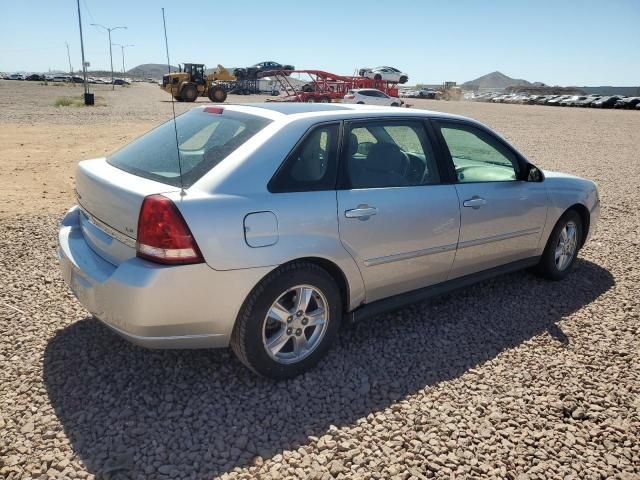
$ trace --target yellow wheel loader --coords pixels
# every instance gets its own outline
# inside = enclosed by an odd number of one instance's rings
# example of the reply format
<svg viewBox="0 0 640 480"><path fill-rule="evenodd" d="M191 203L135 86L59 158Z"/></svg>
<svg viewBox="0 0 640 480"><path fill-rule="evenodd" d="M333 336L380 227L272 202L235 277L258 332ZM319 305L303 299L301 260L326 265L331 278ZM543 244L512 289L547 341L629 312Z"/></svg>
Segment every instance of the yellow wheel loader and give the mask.
<svg viewBox="0 0 640 480"><path fill-rule="evenodd" d="M436 99L440 100L455 101L460 101L463 97L463 93L460 87L456 86L456 82L444 82L442 86L436 93Z"/></svg>
<svg viewBox="0 0 640 480"><path fill-rule="evenodd" d="M164 75L162 83L160 87L165 91L173 96L176 101L194 102L197 97L208 97L212 102L221 103L225 101L227 97L227 90L224 82L232 82L237 79L225 68L221 65L218 65L216 70L209 75L205 75L205 68L204 64L185 63L179 67L179 71Z"/></svg>

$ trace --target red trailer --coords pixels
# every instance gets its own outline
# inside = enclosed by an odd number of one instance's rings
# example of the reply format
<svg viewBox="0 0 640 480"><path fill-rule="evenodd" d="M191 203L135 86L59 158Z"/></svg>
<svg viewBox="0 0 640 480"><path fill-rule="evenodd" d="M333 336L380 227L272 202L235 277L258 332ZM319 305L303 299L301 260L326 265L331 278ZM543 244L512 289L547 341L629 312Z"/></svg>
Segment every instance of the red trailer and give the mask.
<svg viewBox="0 0 640 480"><path fill-rule="evenodd" d="M284 93L284 97L273 101L294 102L328 103L335 99L342 99L348 90L362 88L376 88L393 97L398 97L398 89L395 83L355 76L343 76L319 70L279 70L259 73L258 77L271 77L280 85L280 91ZM307 77L301 83L299 78L294 83L291 78L291 74L300 74Z"/></svg>

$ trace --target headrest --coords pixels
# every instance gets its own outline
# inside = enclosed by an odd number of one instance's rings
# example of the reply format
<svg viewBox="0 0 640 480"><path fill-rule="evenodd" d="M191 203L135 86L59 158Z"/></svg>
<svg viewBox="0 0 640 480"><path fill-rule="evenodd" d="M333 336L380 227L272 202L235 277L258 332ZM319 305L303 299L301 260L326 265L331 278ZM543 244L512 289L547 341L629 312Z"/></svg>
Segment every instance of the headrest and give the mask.
<svg viewBox="0 0 640 480"><path fill-rule="evenodd" d="M390 143L376 143L371 148L368 154L366 162L366 168L372 170L382 172L389 172L391 171L399 173L403 171L404 163L406 159L397 145Z"/></svg>

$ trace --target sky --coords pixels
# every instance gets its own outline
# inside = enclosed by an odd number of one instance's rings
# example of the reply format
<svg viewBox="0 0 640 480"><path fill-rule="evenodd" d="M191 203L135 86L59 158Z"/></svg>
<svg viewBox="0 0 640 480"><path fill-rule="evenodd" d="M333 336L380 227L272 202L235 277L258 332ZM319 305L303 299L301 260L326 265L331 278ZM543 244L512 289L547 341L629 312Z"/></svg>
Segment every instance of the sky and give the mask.
<svg viewBox="0 0 640 480"><path fill-rule="evenodd" d="M237 2L208 1L80 0L83 22L86 59L93 69L109 69L109 49L107 33L89 23L128 28L112 31L112 43L136 45L125 50L126 69L145 63L166 63L161 7L165 6L171 63L204 63L210 68L220 63L228 67L244 66L267 60L295 65L299 69L317 69L345 75L352 74L360 67L392 65L408 73L411 83L463 82L497 70L512 77L554 85L597 85L640 86L640 0L530 0L454 1L432 0L392 2L353 0L310 2L287 0L268 0ZM81 58L76 0L0 0L0 68L1 72L68 70L66 41L69 45L73 69L81 68ZM113 47L114 70L122 70L122 59L120 47Z"/></svg>

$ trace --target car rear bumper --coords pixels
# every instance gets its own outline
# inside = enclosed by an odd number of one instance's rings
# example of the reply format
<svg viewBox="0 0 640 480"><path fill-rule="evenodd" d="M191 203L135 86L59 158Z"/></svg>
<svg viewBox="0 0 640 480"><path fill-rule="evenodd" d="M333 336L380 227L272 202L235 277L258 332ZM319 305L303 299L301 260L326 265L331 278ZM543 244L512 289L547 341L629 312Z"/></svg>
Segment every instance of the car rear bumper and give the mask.
<svg viewBox="0 0 640 480"><path fill-rule="evenodd" d="M227 346L239 310L246 297L259 280L270 271L272 267L219 271L213 269L205 263L179 266L163 266L135 257L113 265L94 252L85 240L79 223L78 208L74 207L67 214L61 223L59 234L59 259L63 277L82 305L93 315L115 331L135 344L152 348L206 348Z"/></svg>

